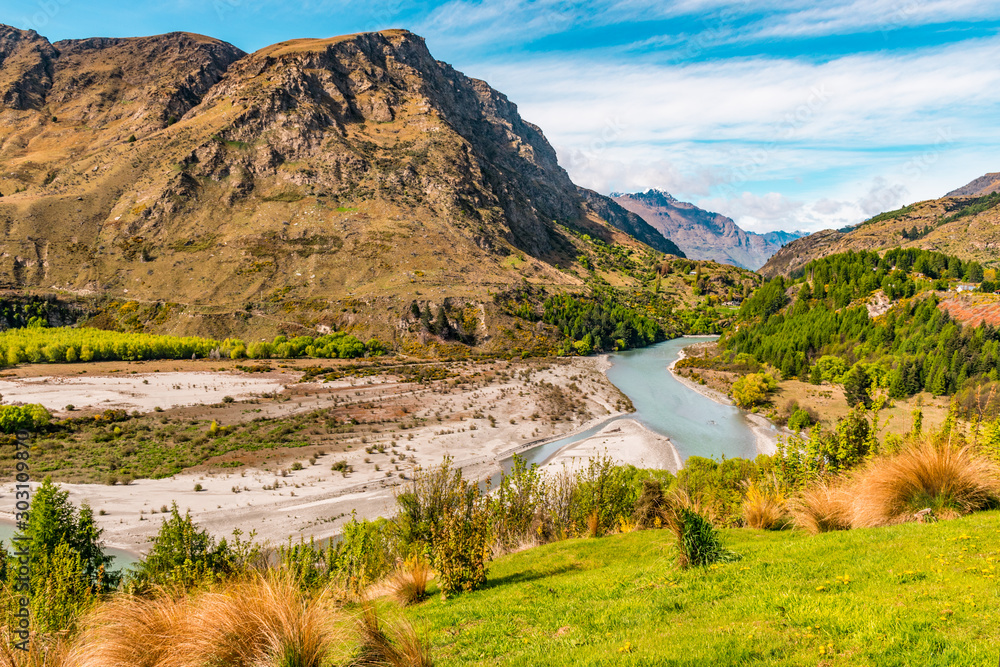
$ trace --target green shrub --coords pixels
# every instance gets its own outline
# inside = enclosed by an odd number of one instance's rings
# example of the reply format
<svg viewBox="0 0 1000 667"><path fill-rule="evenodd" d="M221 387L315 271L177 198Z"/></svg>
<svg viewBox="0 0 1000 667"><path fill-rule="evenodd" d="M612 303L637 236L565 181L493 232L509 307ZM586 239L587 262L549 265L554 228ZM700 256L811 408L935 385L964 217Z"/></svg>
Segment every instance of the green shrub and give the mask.
<svg viewBox="0 0 1000 667"><path fill-rule="evenodd" d="M717 562L731 561L737 557L734 553L724 548L715 529L709 521L690 508L675 504L666 513L666 522L675 535L678 552L678 563L681 568L710 565Z"/></svg>
<svg viewBox="0 0 1000 667"><path fill-rule="evenodd" d="M386 519L378 519L374 521L357 521L353 516L351 521L344 525L342 541L338 544L335 557L337 570L345 577L348 587L358 592L389 574L394 568L398 551L398 540L394 525Z"/></svg>

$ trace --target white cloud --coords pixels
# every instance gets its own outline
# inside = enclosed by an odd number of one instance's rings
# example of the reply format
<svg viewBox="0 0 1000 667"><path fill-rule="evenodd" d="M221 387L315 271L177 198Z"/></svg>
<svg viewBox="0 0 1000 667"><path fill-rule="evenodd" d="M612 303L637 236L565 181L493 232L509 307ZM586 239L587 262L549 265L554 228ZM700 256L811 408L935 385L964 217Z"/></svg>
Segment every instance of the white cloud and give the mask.
<svg viewBox="0 0 1000 667"><path fill-rule="evenodd" d="M777 189L802 204L796 217L789 206L742 203L747 223L772 229L783 225L811 229L855 223L878 212L903 204L905 197L934 198L963 183L967 171L960 163L984 165L986 171L1000 147L1000 127L994 122L1000 103L1000 70L981 64L1000 61L1000 39L993 38L901 54L851 55L824 63L760 58L678 65L545 58L491 67L487 79L519 105L523 116L542 127L574 181L603 192L660 187L686 198L713 196L736 202L748 191L762 197Z"/></svg>

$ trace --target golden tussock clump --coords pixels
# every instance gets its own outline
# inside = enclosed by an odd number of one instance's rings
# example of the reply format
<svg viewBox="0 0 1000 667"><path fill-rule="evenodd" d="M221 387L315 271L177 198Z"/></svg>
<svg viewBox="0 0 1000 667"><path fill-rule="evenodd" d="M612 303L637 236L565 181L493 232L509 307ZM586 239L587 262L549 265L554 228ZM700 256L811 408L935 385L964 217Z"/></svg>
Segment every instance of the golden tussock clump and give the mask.
<svg viewBox="0 0 1000 667"><path fill-rule="evenodd" d="M69 667L182 667L206 664L224 664L230 667L256 667L260 665L319 667L332 646L335 615L322 599L303 595L288 575L268 575L230 583L217 590L186 597L174 597L162 592L152 599L122 594L99 606L85 621L67 661Z"/></svg>
<svg viewBox="0 0 1000 667"><path fill-rule="evenodd" d="M373 605L366 604L356 622L357 631L361 640L360 654L356 659L349 663L349 667L432 667L433 663L427 646L421 641L412 627L405 619L399 619L388 625L383 623Z"/></svg>
<svg viewBox="0 0 1000 667"><path fill-rule="evenodd" d="M407 560L390 579L389 585L392 594L399 603L405 606L421 601L426 597L428 583L431 577L431 567L424 558L414 557Z"/></svg>
<svg viewBox="0 0 1000 667"><path fill-rule="evenodd" d="M51 660L7 661L0 652L0 667L202 667L206 665L224 665L228 667L320 667L334 661L338 664L378 667L407 665L432 666L427 648L405 620L383 621L372 605L366 603L357 623L325 593L318 595L303 593L292 576L285 573L270 573L227 583L213 589L185 595L160 591L152 597L117 594L85 617L65 659L55 655Z"/></svg>
<svg viewBox="0 0 1000 667"><path fill-rule="evenodd" d="M1000 472L992 462L976 455L970 446L952 446L946 443L925 439L895 455L875 460L859 474L853 490L854 495L852 525L858 527L887 525L912 519L915 512L928 508L943 519L993 507L1000 501Z"/></svg>
<svg viewBox="0 0 1000 667"><path fill-rule="evenodd" d="M789 508L795 524L813 534L838 530L846 530L851 528L851 519L852 509L849 494L845 488L820 484L802 492L790 502Z"/></svg>
<svg viewBox="0 0 1000 667"><path fill-rule="evenodd" d="M756 483L752 483L748 486L742 509L744 521L748 527L765 530L771 530L783 527L787 522L786 502L784 496L780 492L763 489Z"/></svg>

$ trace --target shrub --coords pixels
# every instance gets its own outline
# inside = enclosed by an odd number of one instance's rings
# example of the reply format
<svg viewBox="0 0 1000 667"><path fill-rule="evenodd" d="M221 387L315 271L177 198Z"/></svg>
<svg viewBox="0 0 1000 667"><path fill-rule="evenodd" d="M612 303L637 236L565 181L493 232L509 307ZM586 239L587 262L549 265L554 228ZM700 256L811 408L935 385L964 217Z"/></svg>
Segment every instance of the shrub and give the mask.
<svg viewBox="0 0 1000 667"><path fill-rule="evenodd" d="M629 517L633 514L637 495L635 483L638 470L631 466L618 466L608 455L599 455L590 459L586 468L578 472L573 498L573 520L580 527L586 526L589 534L593 536L610 532L618 523L620 517ZM597 522L593 529L590 524L596 512Z"/></svg>
<svg viewBox="0 0 1000 667"><path fill-rule="evenodd" d="M390 584L393 596L404 606L416 603L424 599L427 594L427 586L432 573L429 563L420 555L412 556L406 560L393 576Z"/></svg>
<svg viewBox="0 0 1000 667"><path fill-rule="evenodd" d="M928 438L894 455L873 461L860 476L855 491L855 508L853 522L855 526L877 526L908 520L918 510L929 508L939 517L955 516L995 506L1000 500L1000 476L996 465L984 458L977 457L968 446L957 447Z"/></svg>
<svg viewBox="0 0 1000 667"><path fill-rule="evenodd" d="M335 559L337 568L346 579L347 587L356 592L360 592L373 583L383 578L392 570L398 549L394 527L388 520L384 519L358 521L353 517L344 527L342 541L337 547Z"/></svg>
<svg viewBox="0 0 1000 667"><path fill-rule="evenodd" d="M746 525L751 528L769 530L785 527L786 520L785 500L781 493L775 490L766 490L756 483L749 483L743 506L743 518Z"/></svg>
<svg viewBox="0 0 1000 667"><path fill-rule="evenodd" d="M808 411L799 407L788 417L787 424L788 428L794 431L799 432L811 426L814 422L814 420Z"/></svg>
<svg viewBox="0 0 1000 667"><path fill-rule="evenodd" d="M533 523L539 519L539 512L544 503L546 490L544 480L537 464L533 464L529 467L521 456L514 455L511 471L503 473L497 489L490 499L490 515L497 541L502 548L512 548L526 539L531 531Z"/></svg>
<svg viewBox="0 0 1000 667"><path fill-rule="evenodd" d="M464 591L476 590L486 583L491 536L487 506L480 493L478 484L469 483L464 492L464 502L446 515L433 532L431 547L433 565L438 574L438 582L443 595L447 596Z"/></svg>
<svg viewBox="0 0 1000 667"><path fill-rule="evenodd" d="M664 514L664 521L675 535L678 554L678 565L682 568L708 565L721 561L725 562L735 558L735 554L724 548L715 529L709 521L692 509L678 502L671 504Z"/></svg>
<svg viewBox="0 0 1000 667"><path fill-rule="evenodd" d="M822 483L802 491L790 504L791 514L795 524L813 534L838 530L848 530L851 526L851 506L849 494L842 488L830 486Z"/></svg>

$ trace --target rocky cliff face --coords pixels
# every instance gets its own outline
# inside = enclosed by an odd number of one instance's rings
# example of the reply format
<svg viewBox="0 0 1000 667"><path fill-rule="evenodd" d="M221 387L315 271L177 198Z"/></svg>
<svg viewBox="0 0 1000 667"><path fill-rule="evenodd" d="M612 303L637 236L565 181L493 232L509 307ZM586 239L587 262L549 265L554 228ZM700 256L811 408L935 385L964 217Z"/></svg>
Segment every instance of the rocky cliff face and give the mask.
<svg viewBox="0 0 1000 667"><path fill-rule="evenodd" d="M679 201L667 193L655 189L642 193L621 194L612 197L620 205L639 216L678 246L691 259L708 259L753 270L760 268L787 240L801 235L793 233L780 232L763 235L745 231L738 227L733 220L720 214L703 210L692 204Z"/></svg>
<svg viewBox="0 0 1000 667"><path fill-rule="evenodd" d="M682 257L686 257L678 246L650 225L642 218L623 207L611 198L584 188L579 188L579 192L588 207L599 217L618 229L662 252Z"/></svg>
<svg viewBox="0 0 1000 667"><path fill-rule="evenodd" d="M522 119L506 96L434 59L419 36L399 30L281 43L249 55L219 40L183 32L147 38L73 40L50 44L37 34L0 27L0 287L126 299L141 303L175 303L191 317L170 319L177 328L224 334L265 320L245 315L259 312L286 326L385 326L413 300L486 300L495 289L527 282L559 288L581 284L570 270L580 249L569 227L601 230L611 240L638 245L620 232L643 234L661 248L671 249L626 213L588 205L564 172L540 129ZM216 331L203 324L213 318L227 322Z"/></svg>

